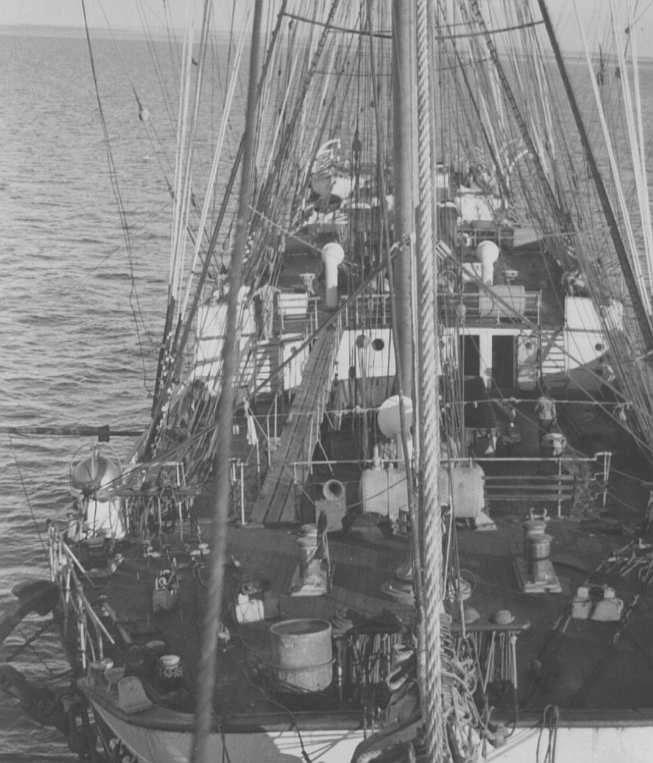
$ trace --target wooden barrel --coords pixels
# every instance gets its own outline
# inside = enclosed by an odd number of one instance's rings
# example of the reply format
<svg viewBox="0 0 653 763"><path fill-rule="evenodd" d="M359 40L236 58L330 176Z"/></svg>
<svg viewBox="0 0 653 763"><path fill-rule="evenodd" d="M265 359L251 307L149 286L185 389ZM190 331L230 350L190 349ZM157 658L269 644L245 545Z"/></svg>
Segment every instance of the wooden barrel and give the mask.
<svg viewBox="0 0 653 763"><path fill-rule="evenodd" d="M333 658L332 653L331 626L329 622L317 619L292 619L273 624L270 628L272 659L277 679L286 688L292 691L309 692L323 691L331 685L333 674L332 666Z"/></svg>

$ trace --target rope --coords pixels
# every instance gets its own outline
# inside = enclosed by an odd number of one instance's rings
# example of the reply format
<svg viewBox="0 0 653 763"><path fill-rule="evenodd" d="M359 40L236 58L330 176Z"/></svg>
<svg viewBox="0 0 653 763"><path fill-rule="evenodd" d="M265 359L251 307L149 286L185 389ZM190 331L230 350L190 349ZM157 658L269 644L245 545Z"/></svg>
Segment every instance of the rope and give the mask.
<svg viewBox="0 0 653 763"><path fill-rule="evenodd" d="M634 273L634 284L642 304L647 304L647 299L642 290L642 275L639 260L636 255L637 249L629 213L622 184L617 160L612 142L610 138L609 131L595 75L591 66L590 55L584 30L577 13L577 9L574 5L577 22L584 48L584 52L590 75L590 79L595 100L613 180L615 185L618 204L625 230L628 247L629 260ZM644 344L649 350L650 324L648 325L649 337L643 335Z"/></svg>
<svg viewBox="0 0 653 763"><path fill-rule="evenodd" d="M152 423L147 439L148 445L152 444L165 405L169 398L165 392L169 379L174 379L180 374L183 362L186 345L191 331L195 326L194 319L199 306L203 288L209 272L209 267L214 258L217 242L227 210L243 154L243 141L241 140L229 174L224 195L213 228L201 272L198 277L196 291L183 323L180 327L179 336L175 336L173 341L165 334L158 365L157 377L161 377L161 394L155 394L153 402ZM258 89L259 95L269 67L273 52L276 48L281 20L279 15L278 25L273 32L261 73ZM168 350L174 359L164 381L164 360ZM281 11L285 8L286 0L282 0Z"/></svg>
<svg viewBox="0 0 653 763"><path fill-rule="evenodd" d="M152 150L169 194L174 198L174 192L168 176L169 168L165 166L162 156L164 146L150 117L149 112L139 94L129 68L125 65L125 61L104 6L100 3L100 10L105 20L115 51L115 62L121 64L123 75L129 83L138 107L138 113L139 119L144 128ZM137 8L145 34L147 45L160 86L166 111L171 124L173 123L169 100L169 96L158 59L149 28L144 17L139 3ZM175 48L170 37L170 30L169 19L167 19L167 27L170 56L171 61L175 61ZM166 17L168 14L168 9L166 4Z"/></svg>
<svg viewBox="0 0 653 763"><path fill-rule="evenodd" d="M235 660L235 663L240 670L246 682L263 696L265 700L280 708L289 716L292 727L297 735L301 750L302 757L306 763L312 763L305 746L304 741L295 715L290 708L269 694L261 684L252 681L248 672L240 660ZM250 646L242 636L238 635L234 637L239 639L246 651L252 653L264 664L261 658L262 653Z"/></svg>
<svg viewBox="0 0 653 763"><path fill-rule="evenodd" d="M31 517L33 523L40 543L43 551L47 554L48 553L47 546L41 534L32 503L29 496L23 474L14 449L12 439L10 434L9 439L9 446L19 477L21 488L24 494L25 500L29 509Z"/></svg>
<svg viewBox="0 0 653 763"><path fill-rule="evenodd" d="M624 103L624 109L628 132L628 142L630 146L634 179L639 210L641 218L641 227L644 243L644 261L646 266L647 284L649 292L653 282L653 263L651 259L653 254L653 233L651 229L650 207L645 162L645 147L641 119L641 105L638 75L638 65L635 28L629 36L632 43L632 51L635 101L636 113L634 111L626 63L623 48L619 43L614 16L614 4L611 0L610 5L616 49L621 75L620 79ZM635 254L634 260L638 260L637 250L633 250Z"/></svg>
<svg viewBox="0 0 653 763"><path fill-rule="evenodd" d="M422 558L423 572L424 650L425 672L423 679L425 695L421 697L422 713L425 720L428 761L442 761L445 744L442 703L442 665L440 627L440 616L442 601L442 546L440 500L438 487L439 465L439 367L437 326L437 285L433 253L434 249L433 180L434 172L432 150L432 105L429 39L430 29L427 0L418 0L416 7L417 67L418 166L418 216L416 232L417 252L419 351L420 467L422 486L423 551Z"/></svg>
<svg viewBox="0 0 653 763"><path fill-rule="evenodd" d="M199 227L200 234L196 238L191 272L195 272L200 256L200 250L203 239L202 234L205 230L212 196L211 191L215 185L223 149L228 122L228 118L230 113L238 80L238 74L246 39L245 29L249 27L249 19L247 19L237 47L235 58L223 109L223 116L215 146L213 159L207 184L207 190L201 212ZM189 278L180 312L182 316L186 314L191 291L192 279Z"/></svg>
<svg viewBox="0 0 653 763"><path fill-rule="evenodd" d="M95 61L86 11L86 1L82 0L82 8L85 32L96 99L104 140L112 190L117 204L123 238L127 256L130 278L130 285L129 302L134 320L143 371L143 383L147 391L147 371L143 349L142 334L147 335L150 342L154 346L152 338L145 329L139 297L136 291L131 237L129 231L129 225L118 181L118 173L113 156L108 128L100 94Z"/></svg>
<svg viewBox="0 0 653 763"><path fill-rule="evenodd" d="M148 22L146 13L143 6L143 0L137 0L136 7L140 20L147 46L163 98L164 105L170 125L174 124L174 118L171 103L171 99L166 82L154 39L151 26ZM168 45L168 50L169 60L173 62L175 69L178 68L179 59L178 48L174 43L171 32L171 27L168 4L164 2L163 4L166 20L166 30ZM106 19L106 12L102 11Z"/></svg>
<svg viewBox="0 0 653 763"><path fill-rule="evenodd" d="M514 93L503 68L494 42L485 23L478 0L471 0L470 4L473 15L479 27L485 33L485 41L501 85L525 144L534 160L537 173L551 209L559 220L564 218L555 194L549 182L540 157L540 152L536 147L521 110L516 100Z"/></svg>
<svg viewBox="0 0 653 763"><path fill-rule="evenodd" d="M543 711L541 725L536 748L536 763L555 763L556 753L558 724L559 720L559 708L555 705L546 705ZM548 732L548 736L544 756L540 761L540 751L542 739L546 729Z"/></svg>

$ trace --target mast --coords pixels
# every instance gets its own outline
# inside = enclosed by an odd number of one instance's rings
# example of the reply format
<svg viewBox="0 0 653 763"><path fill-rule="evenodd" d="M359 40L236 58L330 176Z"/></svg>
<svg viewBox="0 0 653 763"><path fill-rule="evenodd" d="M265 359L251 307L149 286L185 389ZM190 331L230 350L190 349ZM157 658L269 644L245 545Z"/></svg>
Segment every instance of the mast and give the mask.
<svg viewBox="0 0 653 763"><path fill-rule="evenodd" d="M216 751L209 742L213 717L213 695L215 686L218 634L221 617L227 523L230 488L229 462L231 447L234 398L234 382L238 366L238 297L241 286L244 257L246 250L251 197L253 189L254 145L256 128L257 84L259 64L260 37L263 5L262 0L255 0L250 57L247 102L243 149L241 184L234 245L230 265L230 288L226 324L226 335L223 348L223 381L217 419L218 440L214 467L215 479L215 503L211 551L211 565L206 608L202 630L201 651L198 667L198 685L192 755L192 763L209 763L215 760Z"/></svg>
<svg viewBox="0 0 653 763"><path fill-rule="evenodd" d="M653 331L646 306L642 298L632 266L619 229L618 224L593 152L560 49L547 8L545 0L538 0L539 7L573 115L603 212L607 221L610 234L620 265L636 318L641 331L646 351L653 351Z"/></svg>
<svg viewBox="0 0 653 763"><path fill-rule="evenodd" d="M397 331L399 393L412 397L413 379L413 335L411 315L411 248L409 241L414 234L415 225L414 216L415 203L413 188L414 147L413 128L415 108L413 93L415 61L414 54L414 4L405 0L392 0L393 76L393 165L395 208L395 241L401 242L401 249L396 261L394 276Z"/></svg>

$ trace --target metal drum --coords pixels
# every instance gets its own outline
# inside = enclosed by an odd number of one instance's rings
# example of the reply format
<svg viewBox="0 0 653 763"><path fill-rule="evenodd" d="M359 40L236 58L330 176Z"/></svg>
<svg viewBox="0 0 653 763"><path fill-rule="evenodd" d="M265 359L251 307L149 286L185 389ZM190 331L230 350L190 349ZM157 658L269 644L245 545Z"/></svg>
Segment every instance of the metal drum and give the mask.
<svg viewBox="0 0 653 763"><path fill-rule="evenodd" d="M276 676L280 684L293 691L308 692L316 692L325 690L331 685L333 677L332 630L329 622L317 619L292 619L273 624L270 628L272 659Z"/></svg>

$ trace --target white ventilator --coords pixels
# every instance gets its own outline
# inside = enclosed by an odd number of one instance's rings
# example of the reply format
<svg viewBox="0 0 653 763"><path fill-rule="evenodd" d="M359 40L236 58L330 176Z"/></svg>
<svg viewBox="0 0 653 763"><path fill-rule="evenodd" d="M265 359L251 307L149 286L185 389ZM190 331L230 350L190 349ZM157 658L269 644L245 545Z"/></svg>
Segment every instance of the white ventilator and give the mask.
<svg viewBox="0 0 653 763"><path fill-rule="evenodd" d="M500 251L497 245L493 241L486 240L480 242L476 249L476 258L480 261L482 269L482 280L484 284L492 285L494 278L494 266L499 256Z"/></svg>
<svg viewBox="0 0 653 763"><path fill-rule="evenodd" d="M322 260L325 267L325 299L326 307L334 309L338 307L339 298L338 295L338 266L343 262L345 254L341 245L336 242L332 242L327 244L322 248L321 253Z"/></svg>

